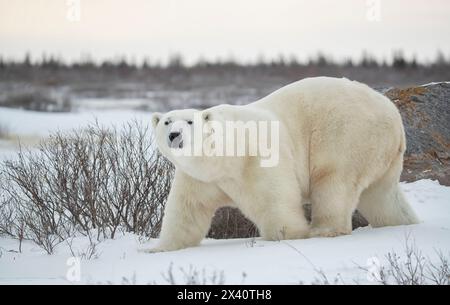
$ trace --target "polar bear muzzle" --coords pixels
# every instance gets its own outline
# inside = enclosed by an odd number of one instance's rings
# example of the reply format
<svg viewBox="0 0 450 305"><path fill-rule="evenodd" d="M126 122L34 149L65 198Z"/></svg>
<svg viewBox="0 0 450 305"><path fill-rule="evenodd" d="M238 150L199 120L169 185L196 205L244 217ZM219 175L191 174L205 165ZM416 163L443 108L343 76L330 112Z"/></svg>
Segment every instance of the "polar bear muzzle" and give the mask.
<svg viewBox="0 0 450 305"><path fill-rule="evenodd" d="M183 148L183 144L182 133L177 131L178 132L170 132L168 136L168 146L173 149L175 149L179 148L179 149Z"/></svg>

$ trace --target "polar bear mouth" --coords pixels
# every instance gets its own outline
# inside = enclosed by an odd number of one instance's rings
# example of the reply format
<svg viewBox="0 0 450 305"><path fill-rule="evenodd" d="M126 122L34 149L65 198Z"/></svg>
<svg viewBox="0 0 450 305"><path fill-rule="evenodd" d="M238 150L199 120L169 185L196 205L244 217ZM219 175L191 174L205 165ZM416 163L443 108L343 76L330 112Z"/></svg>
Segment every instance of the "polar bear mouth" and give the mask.
<svg viewBox="0 0 450 305"><path fill-rule="evenodd" d="M178 137L173 140L174 141L169 141L169 147L172 149L182 149L183 147L183 141L181 137Z"/></svg>

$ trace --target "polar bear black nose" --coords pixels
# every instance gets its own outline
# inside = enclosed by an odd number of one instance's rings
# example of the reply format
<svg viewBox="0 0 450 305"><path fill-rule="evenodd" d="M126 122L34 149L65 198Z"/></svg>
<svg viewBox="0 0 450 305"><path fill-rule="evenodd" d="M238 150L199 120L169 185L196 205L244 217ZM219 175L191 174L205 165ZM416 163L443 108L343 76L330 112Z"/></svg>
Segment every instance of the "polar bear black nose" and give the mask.
<svg viewBox="0 0 450 305"><path fill-rule="evenodd" d="M169 135L169 139L171 142L181 134L180 132L171 132Z"/></svg>

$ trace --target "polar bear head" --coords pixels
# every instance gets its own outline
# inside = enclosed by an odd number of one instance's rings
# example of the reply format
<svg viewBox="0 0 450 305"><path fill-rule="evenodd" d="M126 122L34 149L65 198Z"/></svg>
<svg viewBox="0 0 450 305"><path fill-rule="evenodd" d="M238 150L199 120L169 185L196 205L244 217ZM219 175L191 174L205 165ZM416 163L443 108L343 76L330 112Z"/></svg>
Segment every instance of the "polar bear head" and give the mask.
<svg viewBox="0 0 450 305"><path fill-rule="evenodd" d="M224 171L222 165L224 159L214 155L213 153L205 154L205 151L210 151L214 144L211 140L210 137L214 130L208 130L208 126L205 123L209 120L208 116L203 116L201 111L193 109L186 109L182 110L175 110L164 114L155 112L152 116L152 123L157 144L159 151L177 167L187 174L205 182L209 182L222 177Z"/></svg>
<svg viewBox="0 0 450 305"><path fill-rule="evenodd" d="M273 116L264 111L243 106L225 105L220 105L201 111L192 109L178 110L171 111L165 114L157 113L153 114L152 121L155 132L157 145L162 154L168 158L175 166L189 175L206 182L221 178L235 172L244 167L243 163L261 160L261 167L271 167L276 165L278 161L279 145L279 129L278 122L273 121Z"/></svg>

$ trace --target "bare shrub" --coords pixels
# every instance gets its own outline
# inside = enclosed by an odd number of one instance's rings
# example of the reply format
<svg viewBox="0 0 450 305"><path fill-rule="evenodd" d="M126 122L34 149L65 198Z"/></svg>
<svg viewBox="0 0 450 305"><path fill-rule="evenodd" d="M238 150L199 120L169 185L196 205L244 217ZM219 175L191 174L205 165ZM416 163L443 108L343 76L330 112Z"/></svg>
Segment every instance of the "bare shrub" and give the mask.
<svg viewBox="0 0 450 305"><path fill-rule="evenodd" d="M89 244L85 248L80 250L75 248L73 245L74 238L69 238L66 242L73 257L78 257L83 260L88 260L95 259L99 258L100 254L97 247L99 243L99 242L95 240L92 236L92 234L88 233Z"/></svg>
<svg viewBox="0 0 450 305"><path fill-rule="evenodd" d="M205 269L199 271L190 264L189 269L179 268L179 270L183 278L179 281L176 280L176 277L173 271L173 264L170 265L167 272L162 274L163 277L166 282L171 285L176 285L180 284L185 285L222 285L225 283L225 279L224 272L215 270L214 272L207 273Z"/></svg>
<svg viewBox="0 0 450 305"><path fill-rule="evenodd" d="M100 127L97 123L85 129L68 134L56 133L48 141L41 144L38 153L21 151L16 161L5 161L4 170L2 200L0 214L5 216L0 223L0 232L17 237L19 228L23 225L25 238L33 240L49 253L53 252L54 246L78 231L87 236L93 228L96 232L96 238L114 238L118 230L140 234L157 238L160 229L163 211L173 175L173 167L154 147L152 138L147 129L135 121L121 129Z"/></svg>
<svg viewBox="0 0 450 305"><path fill-rule="evenodd" d="M212 222L212 224L207 237L219 239L236 238L243 238L254 237L259 236L258 230L256 226L249 220L243 216L239 210L235 208L225 207L217 210Z"/></svg>
<svg viewBox="0 0 450 305"><path fill-rule="evenodd" d="M321 269L316 270L317 275L315 278L312 282L308 283L308 285L346 285L345 281L343 279L340 274L336 275L337 276L331 277L327 276L325 272ZM306 284L302 281L300 281L299 285L303 285Z"/></svg>
<svg viewBox="0 0 450 305"><path fill-rule="evenodd" d="M25 238L25 223L23 218L19 217L16 209L17 207L17 203L14 198L8 195L5 190L10 186L4 175L0 174L0 235L7 235L14 238L18 239L19 243L19 247L18 251L20 254L21 250L22 242Z"/></svg>
<svg viewBox="0 0 450 305"><path fill-rule="evenodd" d="M386 264L382 265L373 277L377 283L385 285L422 285L426 284L441 285L450 285L450 280L449 253L445 254L440 251L435 251L439 262L435 262L429 257L425 256L422 252L408 236L406 239L404 253L401 255L396 252L392 251L385 255ZM364 267L359 268L369 273L370 271Z"/></svg>
<svg viewBox="0 0 450 305"><path fill-rule="evenodd" d="M386 262L383 264L376 259L377 263L368 267L356 265L359 269L364 271L367 275L368 280L374 284L391 285L422 285L426 284L439 285L450 285L450 280L449 253L445 254L441 251L436 250L437 262L429 257L424 255L420 249L415 244L410 235L406 235L404 252L399 254L393 250L385 255ZM307 284L320 285L335 285L339 284L346 285L348 284L339 273L333 276L327 275L324 270L315 266L313 262L298 249L285 240L281 242L286 245L300 255L313 269L317 275L315 279ZM350 284L361 284L360 279L356 279ZM303 280L298 284L306 284Z"/></svg>

